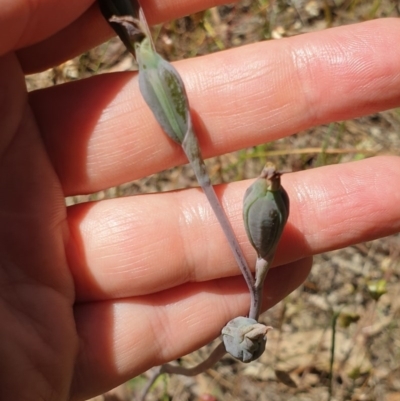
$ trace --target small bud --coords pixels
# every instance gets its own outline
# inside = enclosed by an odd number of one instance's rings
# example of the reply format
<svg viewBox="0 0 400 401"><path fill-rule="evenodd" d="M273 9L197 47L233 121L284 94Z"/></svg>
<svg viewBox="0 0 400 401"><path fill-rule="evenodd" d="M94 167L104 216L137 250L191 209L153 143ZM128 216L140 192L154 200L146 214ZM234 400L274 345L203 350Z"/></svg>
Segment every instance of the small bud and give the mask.
<svg viewBox="0 0 400 401"><path fill-rule="evenodd" d="M272 258L277 246L288 218L289 212L289 199L287 193L281 185L280 180L281 173L275 170L275 166L267 165L263 170L260 176L247 190L244 197L243 215L246 232L251 243L256 250L259 257L266 260Z"/></svg>
<svg viewBox="0 0 400 401"><path fill-rule="evenodd" d="M266 334L272 327L261 324L254 319L243 317L237 317L232 320L222 329L223 341L227 352L240 361L247 363L258 359L264 352L267 339Z"/></svg>
<svg viewBox="0 0 400 401"><path fill-rule="evenodd" d="M145 38L142 42L135 45L136 57L139 64L139 84L142 95L159 123L167 135L177 143L182 144L183 140L191 125L190 119L189 106L184 84L177 70L168 62L155 52L148 38Z"/></svg>

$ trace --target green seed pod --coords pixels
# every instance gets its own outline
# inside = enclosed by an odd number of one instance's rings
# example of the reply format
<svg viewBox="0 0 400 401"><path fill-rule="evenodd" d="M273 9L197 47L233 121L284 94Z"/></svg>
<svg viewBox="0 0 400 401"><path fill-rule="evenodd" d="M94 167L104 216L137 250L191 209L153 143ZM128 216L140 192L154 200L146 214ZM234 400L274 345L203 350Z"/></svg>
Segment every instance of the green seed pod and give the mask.
<svg viewBox="0 0 400 401"><path fill-rule="evenodd" d="M280 180L281 173L276 171L274 166L268 164L263 170L260 176L247 190L244 197L243 217L246 230L249 240L257 252L259 258L266 260L270 260L275 252L277 246L288 218L289 212L289 199L287 193L281 185Z"/></svg>
<svg viewBox="0 0 400 401"><path fill-rule="evenodd" d="M182 144L185 136L191 126L188 101L183 81L175 68L168 62L155 52L148 38L145 38L142 42L135 45L136 53L136 57L139 64L139 84L142 95L159 123L167 135L177 143Z"/></svg>
<svg viewBox="0 0 400 401"><path fill-rule="evenodd" d="M108 21L119 28L119 35L136 59L139 66L139 85L142 95L158 122L169 137L181 145L188 133L193 131L192 127L188 100L184 84L177 70L157 53L151 38L151 34L142 9L138 9L139 19L130 15L122 16L114 15ZM104 13L108 13L115 8L115 3L124 4L125 0L103 0ZM129 39L129 46L124 42ZM133 52L132 45L135 41ZM122 10L122 5L118 10Z"/></svg>

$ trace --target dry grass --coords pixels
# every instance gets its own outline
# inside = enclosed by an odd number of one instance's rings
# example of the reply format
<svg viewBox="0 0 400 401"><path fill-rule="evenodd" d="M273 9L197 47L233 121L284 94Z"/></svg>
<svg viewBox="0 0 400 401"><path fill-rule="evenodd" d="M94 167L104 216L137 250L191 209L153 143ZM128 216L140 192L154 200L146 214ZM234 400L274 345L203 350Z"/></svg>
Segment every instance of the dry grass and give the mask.
<svg viewBox="0 0 400 401"><path fill-rule="evenodd" d="M171 377L161 381L148 400L307 400L400 401L400 237L399 235L316 256L312 272L304 285L262 316L264 320L276 328L269 337L270 346L259 361L246 366L226 358L213 369L195 378ZM165 24L158 29L157 45L160 52L172 60L196 56L261 40L278 38L374 18L400 15L399 1L381 0L250 1L244 0L236 4L219 7ZM293 170L313 168L322 165L345 162L400 149L400 110L396 109L353 120L316 127L281 140L207 160L214 184L257 176L266 158ZM27 78L29 89L40 88L104 72L132 69L131 59L116 38L59 67ZM183 166L99 193L69 198L69 203L133 194L169 190L193 184L191 170ZM137 378L100 399L131 400L143 384L143 378ZM184 358L184 363L193 364L207 354L208 348ZM383 296L377 297L376 285L384 287Z"/></svg>

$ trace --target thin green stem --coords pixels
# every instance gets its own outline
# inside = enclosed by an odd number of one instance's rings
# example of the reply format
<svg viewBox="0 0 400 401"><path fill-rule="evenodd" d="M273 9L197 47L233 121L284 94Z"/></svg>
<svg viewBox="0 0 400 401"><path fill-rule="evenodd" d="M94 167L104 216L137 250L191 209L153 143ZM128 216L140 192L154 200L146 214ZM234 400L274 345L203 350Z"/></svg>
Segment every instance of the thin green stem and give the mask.
<svg viewBox="0 0 400 401"><path fill-rule="evenodd" d="M259 316L261 311L263 295L264 282L268 272L271 265L268 261L262 258L258 257L256 263L255 272L256 270L256 279L253 291L254 293L254 302L251 303L250 308L249 317L253 319L258 321Z"/></svg>
<svg viewBox="0 0 400 401"><path fill-rule="evenodd" d="M165 364L156 368L155 369L152 376L146 385L144 389L140 398L140 401L144 401L149 391L154 383L160 375L165 373L174 374L178 374L186 376L194 376L205 371L210 368L225 355L226 352L224 344L221 342L211 353L204 361L197 365L193 367L189 368L167 364Z"/></svg>
<svg viewBox="0 0 400 401"><path fill-rule="evenodd" d="M220 203L217 197L206 169L206 166L201 154L197 139L191 126L186 135L182 144L182 147L193 169L197 179L205 194L216 216L227 239L234 256L248 286L251 297L251 305L254 301L254 278L246 262L245 258L225 212Z"/></svg>
<svg viewBox="0 0 400 401"><path fill-rule="evenodd" d="M331 346L330 353L330 357L329 378L329 392L328 399L329 401L332 399L333 395L333 369L335 353L336 337L336 326L337 320L340 314L340 310L339 312L335 312L332 317L332 324L331 322L332 328Z"/></svg>

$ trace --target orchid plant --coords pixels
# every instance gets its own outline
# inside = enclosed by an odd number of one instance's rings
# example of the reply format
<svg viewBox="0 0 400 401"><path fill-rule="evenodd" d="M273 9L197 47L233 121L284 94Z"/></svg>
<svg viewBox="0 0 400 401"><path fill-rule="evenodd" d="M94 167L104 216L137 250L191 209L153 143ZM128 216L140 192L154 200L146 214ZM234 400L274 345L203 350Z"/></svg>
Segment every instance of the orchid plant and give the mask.
<svg viewBox="0 0 400 401"><path fill-rule="evenodd" d="M181 146L191 165L198 181L208 200L223 231L249 289L251 299L248 317L239 316L233 319L222 328L222 341L212 352L208 358L197 366L190 368L166 364L156 368L141 397L143 401L150 388L158 376L163 373L172 373L192 376L207 370L227 352L237 359L247 363L259 358L265 350L266 335L270 327L258 322L259 315L261 310L263 285L289 214L289 198L280 181L281 172L277 171L273 165L267 164L260 176L247 190L244 197L243 217L246 231L250 241L257 253L257 259L254 277L247 264L227 216L216 195L203 160L191 117L188 98L182 78L174 67L157 53L143 10L137 0L98 0L104 16L114 29L136 61L139 72L139 85L142 96L165 133L175 142Z"/></svg>

